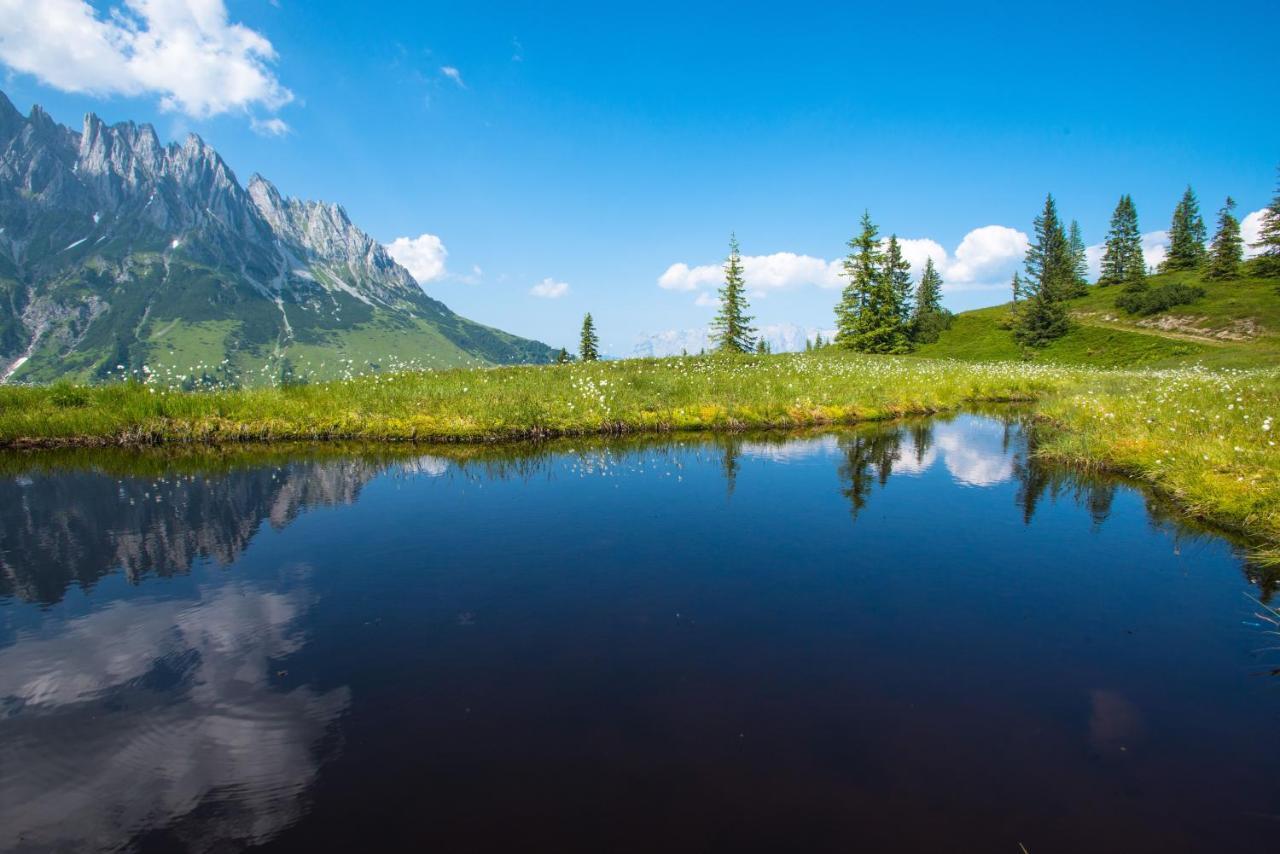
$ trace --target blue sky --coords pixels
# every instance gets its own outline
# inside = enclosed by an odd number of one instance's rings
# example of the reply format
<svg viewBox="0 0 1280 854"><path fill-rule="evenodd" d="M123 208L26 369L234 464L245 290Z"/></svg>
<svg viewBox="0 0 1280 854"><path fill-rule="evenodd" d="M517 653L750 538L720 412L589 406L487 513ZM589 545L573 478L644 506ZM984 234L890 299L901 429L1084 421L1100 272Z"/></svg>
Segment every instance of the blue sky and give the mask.
<svg viewBox="0 0 1280 854"><path fill-rule="evenodd" d="M1066 218L1078 218L1088 243L1100 243L1119 193L1133 194L1145 232L1163 229L1186 183L1195 185L1208 221L1228 193L1247 215L1269 201L1280 156L1280 108L1273 58L1280 8L1273 4L1221 7L1201 4L911 4L665 4L344 3L321 0L124 0L111 4L69 0L0 0L0 52L5 90L21 110L36 102L74 126L84 112L154 123L167 138L195 131L217 147L243 181L260 171L290 195L339 201L363 229L397 248L430 293L475 319L572 349L583 311L593 312L608 353L629 354L640 335L702 328L710 317L714 270L735 230L748 257L757 323L829 329L839 283L831 267L866 207L883 230L911 239L916 260L936 256L948 278L947 303L956 310L998 302L1045 192L1053 191Z"/></svg>

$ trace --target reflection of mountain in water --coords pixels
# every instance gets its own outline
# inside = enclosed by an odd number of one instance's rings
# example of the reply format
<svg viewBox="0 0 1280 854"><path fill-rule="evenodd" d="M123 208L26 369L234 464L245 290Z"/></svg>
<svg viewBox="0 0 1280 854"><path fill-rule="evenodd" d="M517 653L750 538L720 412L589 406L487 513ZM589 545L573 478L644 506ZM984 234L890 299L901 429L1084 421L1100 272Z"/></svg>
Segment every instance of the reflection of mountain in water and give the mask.
<svg viewBox="0 0 1280 854"><path fill-rule="evenodd" d="M322 692L303 686L290 689L277 685L279 660L303 646L296 624L310 604L303 589L265 592L248 585L230 584L201 591L199 601L150 600L117 602L81 618L55 623L34 634L21 633L0 655L0 851L118 850L145 828L157 850L235 850L263 842L299 818L323 759L322 743L350 702L346 687Z"/></svg>
<svg viewBox="0 0 1280 854"><path fill-rule="evenodd" d="M306 508L355 502L362 487L385 467L379 463L356 457L322 462L297 462L274 467L245 468L214 476L183 475L154 478L117 478L94 472L69 471L0 480L0 588L0 594L46 603L58 602L69 584L91 585L108 572L122 569L132 581L151 573L163 576L186 572L197 558L213 559L224 565L236 561L265 519L276 529L284 528Z"/></svg>

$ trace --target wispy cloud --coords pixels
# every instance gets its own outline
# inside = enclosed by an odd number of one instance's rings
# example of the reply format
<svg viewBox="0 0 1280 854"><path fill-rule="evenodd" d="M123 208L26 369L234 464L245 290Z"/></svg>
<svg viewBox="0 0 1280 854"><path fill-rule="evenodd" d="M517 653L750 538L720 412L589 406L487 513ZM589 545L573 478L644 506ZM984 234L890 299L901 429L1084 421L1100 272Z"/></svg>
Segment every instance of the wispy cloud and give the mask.
<svg viewBox="0 0 1280 854"><path fill-rule="evenodd" d="M556 281L549 277L536 284L530 289L529 293L536 297L548 299L558 299L568 294L570 290L569 284Z"/></svg>
<svg viewBox="0 0 1280 854"><path fill-rule="evenodd" d="M254 109L274 111L293 100L293 93L279 82L271 66L278 57L270 41L259 32L229 20L223 0L127 0L104 17L85 0L0 0L0 61L17 72L26 73L59 90L104 95L157 95L162 109L198 118ZM274 128L278 119L259 120L263 127Z"/></svg>
<svg viewBox="0 0 1280 854"><path fill-rule="evenodd" d="M440 73L463 89L467 88L466 84L459 69L452 66L441 66Z"/></svg>

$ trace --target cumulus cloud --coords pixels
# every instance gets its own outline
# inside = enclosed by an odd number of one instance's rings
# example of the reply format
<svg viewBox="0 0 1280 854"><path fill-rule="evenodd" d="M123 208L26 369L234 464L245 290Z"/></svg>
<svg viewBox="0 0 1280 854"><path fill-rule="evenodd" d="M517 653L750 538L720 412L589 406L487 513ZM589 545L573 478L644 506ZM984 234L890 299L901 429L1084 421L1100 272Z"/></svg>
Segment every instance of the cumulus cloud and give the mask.
<svg viewBox="0 0 1280 854"><path fill-rule="evenodd" d="M938 241L927 238L898 238L904 255L917 275L931 257L943 277L945 291L981 290L1004 287L1016 269L1020 268L1028 245L1026 233L1005 226L989 225L969 231L951 255ZM830 260L788 252L780 252L767 255L742 257L743 274L753 293L762 295L772 291L811 285L832 289L843 287L846 281L841 275L843 259ZM691 265L675 262L658 277L659 288L680 291L696 291L718 287L723 281L723 267L719 264ZM713 304L709 296L700 293L697 305Z"/></svg>
<svg viewBox="0 0 1280 854"><path fill-rule="evenodd" d="M1267 212L1265 208L1252 212L1245 216L1241 222L1241 231L1245 246L1245 258L1252 258L1261 254L1261 250L1254 247L1261 237L1261 230L1264 218Z"/></svg>
<svg viewBox="0 0 1280 854"><path fill-rule="evenodd" d="M439 237L425 233L415 238L403 237L397 238L385 247L394 260L407 269L420 285L442 277L446 271L447 250Z"/></svg>
<svg viewBox="0 0 1280 854"><path fill-rule="evenodd" d="M754 290L765 292L811 284L831 288L840 286L840 260L829 262L819 258L787 252L779 252L770 255L741 257L743 272L748 283ZM658 279L659 287L670 290L690 291L722 284L725 275L722 264L708 264L691 267L683 262L671 265Z"/></svg>
<svg viewBox="0 0 1280 854"><path fill-rule="evenodd" d="M548 277L533 286L530 290L530 294L536 297L548 299L557 299L567 295L570 289L569 284L562 282L558 282Z"/></svg>
<svg viewBox="0 0 1280 854"><path fill-rule="evenodd" d="M198 118L255 108L275 111L292 100L294 95L278 81L271 66L278 56L270 42L259 32L229 21L223 0L128 0L103 17L86 0L0 0L0 61L12 69L31 75L59 90L100 95L159 96L160 108ZM275 128L268 119L264 127Z"/></svg>
<svg viewBox="0 0 1280 854"><path fill-rule="evenodd" d="M461 88L466 88L466 85L458 68L450 66L442 66L440 69L441 74L451 80Z"/></svg>

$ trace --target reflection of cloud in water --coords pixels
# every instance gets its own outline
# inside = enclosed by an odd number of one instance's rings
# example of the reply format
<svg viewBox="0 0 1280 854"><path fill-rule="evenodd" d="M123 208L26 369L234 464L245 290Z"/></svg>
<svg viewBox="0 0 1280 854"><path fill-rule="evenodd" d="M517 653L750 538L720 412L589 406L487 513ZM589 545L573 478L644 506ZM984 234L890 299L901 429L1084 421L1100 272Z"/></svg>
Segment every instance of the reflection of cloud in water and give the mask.
<svg viewBox="0 0 1280 854"><path fill-rule="evenodd" d="M423 455L399 462L397 466L403 473L411 475L422 475L432 477L438 477L444 475L448 470L451 464L449 460L441 457L430 455Z"/></svg>
<svg viewBox="0 0 1280 854"><path fill-rule="evenodd" d="M320 768L316 745L348 706L348 691L343 687L323 694L302 686L287 692L271 686L272 662L299 649L304 639L292 627L308 606L307 596L299 591L264 592L242 584L204 591L201 600L122 602L38 634L23 634L0 654L0 850L116 848L142 828L165 827L198 851L261 843L296 820L304 810L303 796Z"/></svg>
<svg viewBox="0 0 1280 854"><path fill-rule="evenodd" d="M747 441L742 443L739 450L743 456L783 463L835 454L839 448L837 435L831 434L813 438L793 439L780 442L756 441Z"/></svg>
<svg viewBox="0 0 1280 854"><path fill-rule="evenodd" d="M971 486L990 486L1009 480L1014 474L1012 455L1004 448L1004 428L1000 423L986 419L966 418L960 423L938 423L931 428L931 442L922 456L918 454L916 446L909 432L904 437L901 453L893 466L894 473L913 475L925 472L940 458L956 482Z"/></svg>

